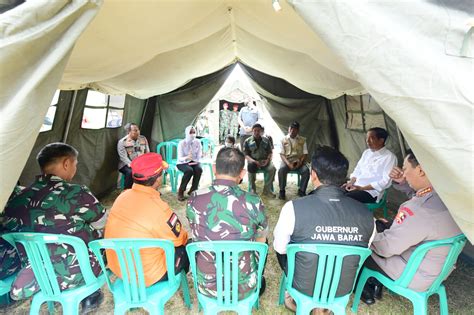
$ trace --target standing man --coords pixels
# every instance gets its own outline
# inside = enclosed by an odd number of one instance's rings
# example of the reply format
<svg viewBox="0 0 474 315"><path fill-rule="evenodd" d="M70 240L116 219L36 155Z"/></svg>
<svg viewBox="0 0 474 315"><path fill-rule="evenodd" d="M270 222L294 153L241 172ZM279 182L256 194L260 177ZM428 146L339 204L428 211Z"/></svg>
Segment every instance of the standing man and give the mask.
<svg viewBox="0 0 474 315"><path fill-rule="evenodd" d="M240 110L238 118L238 122L240 126L240 143L242 151L243 149L245 140L252 135L252 126L257 123L262 121L262 117L261 112L257 109L256 101L247 101L246 105Z"/></svg>
<svg viewBox="0 0 474 315"><path fill-rule="evenodd" d="M225 138L230 131L231 116L231 112L228 108L228 103L226 102L224 103L223 104L223 108L219 113L219 142L223 142Z"/></svg>
<svg viewBox="0 0 474 315"><path fill-rule="evenodd" d="M158 153L147 153L133 160L131 166L134 183L131 189L123 192L115 201L110 212L105 229L105 238L154 238L171 240L175 247L175 273L177 274L183 270L188 270L189 264L185 249L188 236L178 217L170 208L168 204L161 199L160 194L157 190L161 185L162 175L168 166ZM145 284L149 286L167 278L166 258L162 249L154 248L143 250L141 254ZM121 272L117 256L113 251L107 251L107 259L109 268L120 278Z"/></svg>
<svg viewBox="0 0 474 315"><path fill-rule="evenodd" d="M298 196L302 197L305 196L310 174L309 170L305 163L308 153L306 139L299 135L300 124L296 121L295 121L290 124L287 135L282 139L280 156L282 160L281 166L278 172L278 176L280 189L279 194L279 199L284 200L286 199L285 191L287 180L287 174L291 171L296 171L301 177L300 186L298 192Z"/></svg>
<svg viewBox="0 0 474 315"><path fill-rule="evenodd" d="M238 185L245 175L244 165L245 161L244 155L239 149L226 147L219 151L214 168L216 179L212 186L192 193L187 206L187 215L190 225L193 241L226 240L234 240L266 242L268 230L268 225L263 203L257 195L243 191ZM238 264L241 272L239 279L239 299L247 297L254 289L257 283L258 259L254 254L247 252L242 255ZM198 287L201 293L210 296L216 296L216 270L214 258L210 255L200 252L197 257L198 275ZM261 295L265 287L262 279Z"/></svg>
<svg viewBox="0 0 474 315"><path fill-rule="evenodd" d="M382 128L376 127L368 130L366 140L368 148L363 152L362 156L353 172L350 176L350 180L342 186L347 190L346 195L363 203L374 203L378 201L384 190L390 187L391 181L389 174L393 167L397 166L397 159L395 155L384 146L388 137L387 131Z"/></svg>
<svg viewBox="0 0 474 315"><path fill-rule="evenodd" d="M37 160L42 174L37 177L31 186L27 187L9 201L5 209L5 229L12 232L33 232L72 235L81 238L86 244L101 237L101 233L94 228L94 224L101 219L105 212L104 208L86 186L70 183L76 173L78 152L72 146L62 143L51 143L42 148L37 156ZM67 247L52 245L50 248L53 266L56 272L59 285L62 290L75 287L84 283L75 253ZM30 297L40 289L30 265L26 265L19 273L12 286L11 293L12 298L16 300ZM102 294L98 291L83 301L83 309L92 309L98 306ZM100 271L100 267L94 254L89 251L89 258L93 272L98 275Z"/></svg>
<svg viewBox="0 0 474 315"><path fill-rule="evenodd" d="M233 107L233 111L230 112L231 122L230 124L231 128L230 133L236 140L237 138L237 137L239 129L239 118L238 104L234 104Z"/></svg>
<svg viewBox="0 0 474 315"><path fill-rule="evenodd" d="M263 127L259 124L255 124L252 128L253 135L246 139L244 144L243 151L247 160L248 164L247 166L249 175L249 184L253 193L256 193L256 172L263 169L266 173L263 194L275 198L275 196L272 192L272 188L276 170L272 162L272 145L268 138L261 136Z"/></svg>
<svg viewBox="0 0 474 315"><path fill-rule="evenodd" d="M133 183L131 171L131 167L130 167L132 160L141 155L150 152L149 146L146 137L140 135L140 131L138 127L135 123L128 123L125 127L128 133L126 136L119 140L117 145L117 149L119 156L119 170L125 178L124 190L131 188Z"/></svg>
<svg viewBox="0 0 474 315"><path fill-rule="evenodd" d="M403 273L412 254L417 247L427 242L454 237L462 233L443 202L433 187L426 173L412 152L409 152L404 161L402 170L395 167L389 175L396 183L394 187L402 186L400 190L410 193L411 198L400 206L392 224L384 220L388 228L376 234L371 247L373 252L364 265L371 269L378 271L392 279L398 279ZM443 247L431 250L426 254L408 287L413 290L420 292L427 290L440 273L445 262L449 248ZM381 296L381 285L377 282L370 284L369 280L364 289L361 299L367 304L375 303L374 297ZM412 188L410 192L407 188Z"/></svg>
<svg viewBox="0 0 474 315"><path fill-rule="evenodd" d="M307 196L302 198L287 202L281 210L280 216L274 231L274 246L280 266L286 272L287 268L286 245L291 244L314 244L320 243L368 247L375 232L375 226L373 216L366 206L344 195L344 191L340 187L346 178L349 163L341 153L330 147L324 146L316 149L312 159L311 179L316 189ZM317 267L317 256L306 253L302 253L296 256L293 287L302 292L311 296L313 293ZM358 258L350 257L344 259L340 281L336 293L336 297L343 296L351 292L358 265ZM285 305L291 309L295 307L294 302L288 295L285 299Z"/></svg>

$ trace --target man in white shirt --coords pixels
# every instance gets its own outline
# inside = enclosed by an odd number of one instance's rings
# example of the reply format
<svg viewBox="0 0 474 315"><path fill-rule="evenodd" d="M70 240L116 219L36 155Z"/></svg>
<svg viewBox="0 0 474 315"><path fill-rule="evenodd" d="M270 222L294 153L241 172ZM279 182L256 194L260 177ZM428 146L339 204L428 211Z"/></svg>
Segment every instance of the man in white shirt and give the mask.
<svg viewBox="0 0 474 315"><path fill-rule="evenodd" d="M370 244L375 233L375 226L372 213L362 204L346 196L340 186L346 178L349 163L341 153L331 147L321 146L315 150L312 160L311 180L316 188L308 196L287 202L282 209L275 229L273 246L277 254L278 261L282 269L286 272L287 267L286 246L290 244L332 244L358 246L367 248ZM317 267L317 260L314 255L303 253L296 256L293 287L305 294L312 296ZM344 260L340 281L336 293L337 297L343 296L351 292L357 269L358 259L349 258ZM287 297L284 304L291 309L291 300Z"/></svg>
<svg viewBox="0 0 474 315"><path fill-rule="evenodd" d="M347 190L346 195L363 203L373 203L378 201L383 191L391 186L391 181L389 174L393 167L397 166L397 159L395 155L384 146L388 135L386 129L375 127L368 130L366 140L368 148L363 152L362 156L350 177L349 181L342 186Z"/></svg>

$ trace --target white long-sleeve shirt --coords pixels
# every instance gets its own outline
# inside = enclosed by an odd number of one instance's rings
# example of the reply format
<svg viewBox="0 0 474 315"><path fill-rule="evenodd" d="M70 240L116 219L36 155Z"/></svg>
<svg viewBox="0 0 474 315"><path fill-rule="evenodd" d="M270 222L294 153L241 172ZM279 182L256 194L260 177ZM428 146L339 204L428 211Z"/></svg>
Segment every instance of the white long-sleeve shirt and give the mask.
<svg viewBox="0 0 474 315"><path fill-rule="evenodd" d="M177 164L183 164L187 163L191 161L198 162L201 160L202 156L202 148L200 140L196 139L195 139L191 141L187 141L184 139L179 142L178 147L178 160ZM191 151L192 158L190 159L188 155Z"/></svg>
<svg viewBox="0 0 474 315"><path fill-rule="evenodd" d="M364 151L353 172L350 176L351 178L356 177L355 185L360 186L370 185L375 189L366 191L373 197L378 199L380 194L391 185L391 180L389 176L390 171L397 165L397 159L395 155L385 147L375 151L368 149Z"/></svg>

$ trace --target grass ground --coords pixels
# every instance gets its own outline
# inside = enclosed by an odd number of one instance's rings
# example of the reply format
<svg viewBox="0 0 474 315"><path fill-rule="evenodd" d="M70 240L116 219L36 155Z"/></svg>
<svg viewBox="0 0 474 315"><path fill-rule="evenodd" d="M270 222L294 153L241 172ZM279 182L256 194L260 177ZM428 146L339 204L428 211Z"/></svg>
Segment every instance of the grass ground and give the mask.
<svg viewBox="0 0 474 315"><path fill-rule="evenodd" d="M445 283L448 295L449 309L451 314L474 314L474 266L460 260L457 267ZM281 273L272 245L273 237L270 233L269 240L270 245L265 273L267 288L260 300L260 309L255 311L254 314L293 314L282 306L277 305L279 290L279 281ZM385 290L383 299L370 307L362 303L359 308L359 314L409 314L413 312L411 304L407 299L393 294L388 294ZM191 291L193 307L190 311L184 305L181 293L174 296L167 304L165 310L165 314L198 314L196 296L192 284L192 277L188 274L188 281ZM185 227L189 230L188 224L185 213L185 202L177 201L175 194L171 193L169 186L164 186L161 190L163 200L169 203L172 209L177 213ZM264 197L263 199L266 209L270 227L271 232L277 222L280 210L285 202L277 199L269 199ZM112 296L107 287L103 286L104 299L99 309L92 314L112 314L114 305ZM30 299L0 310L1 314L29 314ZM287 198L295 198L296 194L295 176L289 176L289 186L287 190ZM429 314L439 314L439 306L437 297L431 297L429 301ZM120 191L115 191L101 200L104 205L109 209ZM256 184L259 192L263 185L261 174ZM204 175L201 186L210 184L210 179ZM147 314L142 310L137 310L126 314ZM351 299L347 308L347 313L350 314ZM391 205L390 209L397 209L396 205ZM45 306L41 312L47 314ZM376 216L382 214L376 212Z"/></svg>

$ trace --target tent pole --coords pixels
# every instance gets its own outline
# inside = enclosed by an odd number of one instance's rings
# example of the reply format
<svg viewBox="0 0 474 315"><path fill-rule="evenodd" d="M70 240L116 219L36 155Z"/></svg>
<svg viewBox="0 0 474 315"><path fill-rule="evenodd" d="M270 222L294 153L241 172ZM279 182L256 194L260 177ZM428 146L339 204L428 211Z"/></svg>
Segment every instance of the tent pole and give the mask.
<svg viewBox="0 0 474 315"><path fill-rule="evenodd" d="M398 137L401 150L401 151L403 158L406 156L406 152L404 139L402 134L397 125L396 127L397 135Z"/></svg>
<svg viewBox="0 0 474 315"><path fill-rule="evenodd" d="M77 90L74 90L70 105L68 114L68 118L66 124L63 136L63 142L66 143L67 143L67 139L71 123L72 119L72 117L76 101L77 95Z"/></svg>

